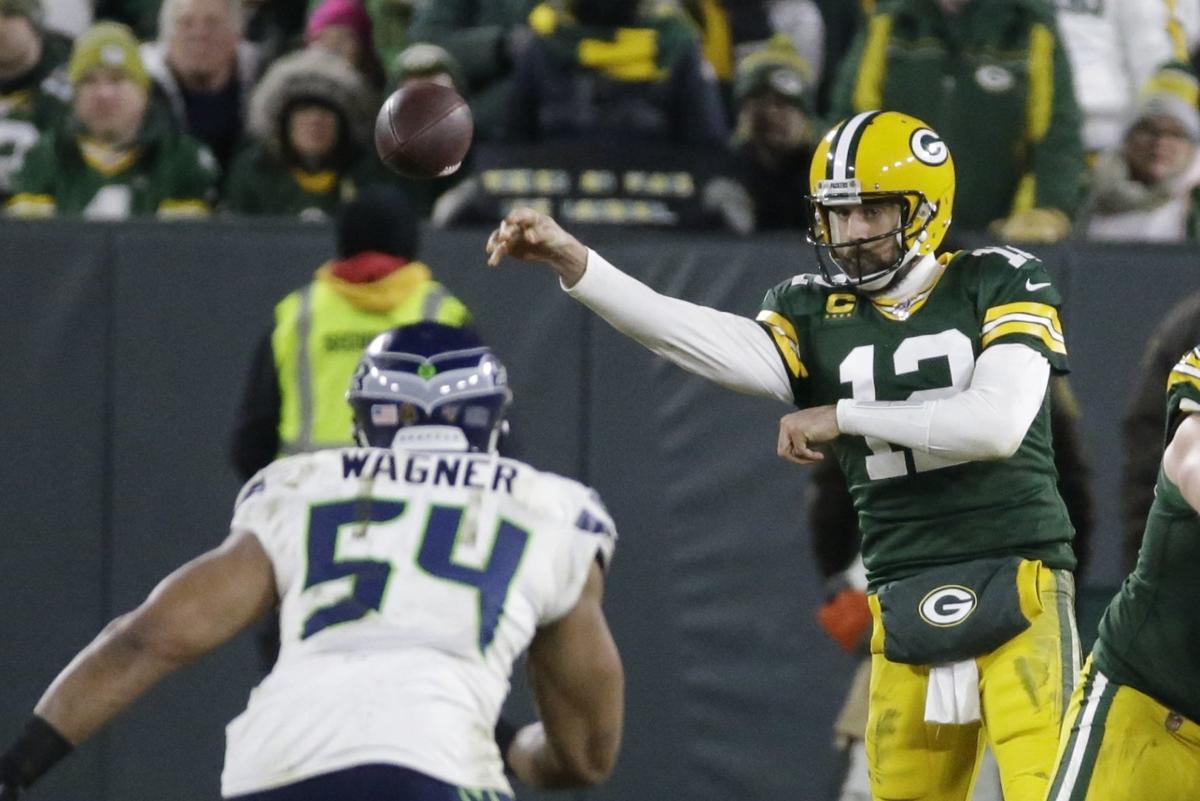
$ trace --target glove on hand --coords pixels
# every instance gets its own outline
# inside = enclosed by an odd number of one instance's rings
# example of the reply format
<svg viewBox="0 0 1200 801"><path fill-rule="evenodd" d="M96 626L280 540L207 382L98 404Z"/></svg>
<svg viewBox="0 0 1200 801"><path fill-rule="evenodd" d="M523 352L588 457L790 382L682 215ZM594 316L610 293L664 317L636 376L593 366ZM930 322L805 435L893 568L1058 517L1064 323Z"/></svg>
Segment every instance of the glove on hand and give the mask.
<svg viewBox="0 0 1200 801"><path fill-rule="evenodd" d="M846 652L857 653L869 644L872 621L871 615L865 592L849 587L840 590L821 607L817 615L820 625Z"/></svg>
<svg viewBox="0 0 1200 801"><path fill-rule="evenodd" d="M990 227L991 233L1001 239L1027 243L1051 244L1062 240L1070 231L1071 223L1067 216L1060 210L1052 208L1030 208L1013 214L1008 218L994 221Z"/></svg>

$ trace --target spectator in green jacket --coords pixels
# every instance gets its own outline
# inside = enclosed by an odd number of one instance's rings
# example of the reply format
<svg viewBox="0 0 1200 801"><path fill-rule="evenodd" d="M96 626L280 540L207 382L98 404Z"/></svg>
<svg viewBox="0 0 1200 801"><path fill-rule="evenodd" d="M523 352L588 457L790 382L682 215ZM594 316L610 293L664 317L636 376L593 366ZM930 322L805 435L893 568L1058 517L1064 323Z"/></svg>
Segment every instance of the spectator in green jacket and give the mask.
<svg viewBox="0 0 1200 801"><path fill-rule="evenodd" d="M238 214L298 216L309 220L327 220L366 184L389 180L369 144L373 112L368 91L360 74L340 57L312 47L281 58L269 69L252 96L249 124L252 140L234 160L226 186L224 208Z"/></svg>
<svg viewBox="0 0 1200 801"><path fill-rule="evenodd" d="M426 3L414 16L408 34L410 42L430 42L444 47L462 67L467 83L465 95L474 116L477 139L494 139L499 136L506 116L507 102L515 59L531 38L527 19L539 0L438 0Z"/></svg>
<svg viewBox="0 0 1200 801"><path fill-rule="evenodd" d="M729 131L714 71L705 60L693 28L676 10L644 13L638 0L564 0L560 9L544 3L529 16L535 39L518 57L503 139L512 142L590 139L613 143L640 139L725 150Z"/></svg>
<svg viewBox="0 0 1200 801"><path fill-rule="evenodd" d="M956 156L959 190L954 211L955 225L961 230L990 230L1001 238L1030 242L1053 242L1068 234L1081 197L1084 162L1080 134L1081 121L1067 55L1058 35L1053 8L1043 0L898 0L878 6L843 63L832 107L837 118L873 108L896 110L925 120L939 132Z"/></svg>
<svg viewBox="0 0 1200 801"><path fill-rule="evenodd" d="M39 0L0 0L0 203L9 196L12 178L22 165L25 155L36 143L40 134L56 126L67 115L71 96L70 85L66 77L66 63L70 55L71 41L66 37L43 28L43 8Z"/></svg>
<svg viewBox="0 0 1200 801"><path fill-rule="evenodd" d="M218 166L209 152L196 141L174 131L164 108L150 103L150 79L139 56L136 38L126 26L106 21L95 25L77 40L67 72L74 91L73 114L63 125L41 137L14 180L14 193L6 208L15 216L47 216L55 214L79 214L92 219L121 219L131 216L175 217L208 215L215 190Z"/></svg>

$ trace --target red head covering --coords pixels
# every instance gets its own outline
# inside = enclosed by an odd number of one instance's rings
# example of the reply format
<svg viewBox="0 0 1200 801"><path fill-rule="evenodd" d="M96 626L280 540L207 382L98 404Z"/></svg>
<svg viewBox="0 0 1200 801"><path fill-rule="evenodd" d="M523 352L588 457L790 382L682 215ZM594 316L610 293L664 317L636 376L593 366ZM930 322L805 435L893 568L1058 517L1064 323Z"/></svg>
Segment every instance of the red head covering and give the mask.
<svg viewBox="0 0 1200 801"><path fill-rule="evenodd" d="M313 12L309 18L306 29L306 42L310 43L319 35L322 30L331 25L339 25L351 28L365 50L373 46L371 20L360 0L324 0Z"/></svg>

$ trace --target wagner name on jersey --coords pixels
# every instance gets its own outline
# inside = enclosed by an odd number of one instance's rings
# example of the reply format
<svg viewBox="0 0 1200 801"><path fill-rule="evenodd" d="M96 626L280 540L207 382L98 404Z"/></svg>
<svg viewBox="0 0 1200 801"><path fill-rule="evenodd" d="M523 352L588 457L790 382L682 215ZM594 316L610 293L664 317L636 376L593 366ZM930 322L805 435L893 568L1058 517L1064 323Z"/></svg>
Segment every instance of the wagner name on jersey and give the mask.
<svg viewBox="0 0 1200 801"><path fill-rule="evenodd" d="M885 401L924 401L959 393L969 386L977 357L988 347L1008 343L1026 344L1045 356L1054 372L1068 372L1067 352L1059 317L1060 296L1040 260L1015 248L993 248L942 255L938 261L946 267L932 285L902 304L870 299L834 286L818 275L799 275L769 290L758 319L773 339L787 369L798 408L833 403L842 398ZM855 502L863 535L863 557L874 586L933 565L1011 553L1044 561L1049 567L1071 569L1075 563L1070 544L1074 532L1057 489L1049 422L1049 393L1017 452L1005 460L961 462L892 445L878 439L842 435L831 444Z"/></svg>
<svg viewBox="0 0 1200 801"><path fill-rule="evenodd" d="M223 794L238 795L365 763L398 764L464 788L492 789L511 794L491 731L508 691L513 662L531 641L538 627L561 618L576 605L594 558L607 568L615 548L615 526L595 493L579 483L491 454L402 451L344 447L282 459L261 471L240 493L231 526L255 534L272 561L280 600L281 650L275 669L252 693L246 710L228 726Z"/></svg>
<svg viewBox="0 0 1200 801"><path fill-rule="evenodd" d="M1200 722L1200 618L1194 609L1200 597L1200 517L1160 468L1136 568L1123 584L1120 591L1103 615L1093 657L1098 669L1113 681L1145 693L1196 722ZM1186 414L1200 413L1200 346L1188 352L1168 375L1167 432L1172 433Z"/></svg>

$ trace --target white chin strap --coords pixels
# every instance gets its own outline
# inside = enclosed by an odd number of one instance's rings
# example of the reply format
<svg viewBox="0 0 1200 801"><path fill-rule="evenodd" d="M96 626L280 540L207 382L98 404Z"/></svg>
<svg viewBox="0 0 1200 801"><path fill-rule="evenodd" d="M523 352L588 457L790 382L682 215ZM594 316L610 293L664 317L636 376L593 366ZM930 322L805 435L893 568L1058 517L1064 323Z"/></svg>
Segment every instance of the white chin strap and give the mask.
<svg viewBox="0 0 1200 801"><path fill-rule="evenodd" d="M398 430L393 439L392 444L393 449L431 451L469 451L470 445L464 431L454 426L417 425L405 427Z"/></svg>

